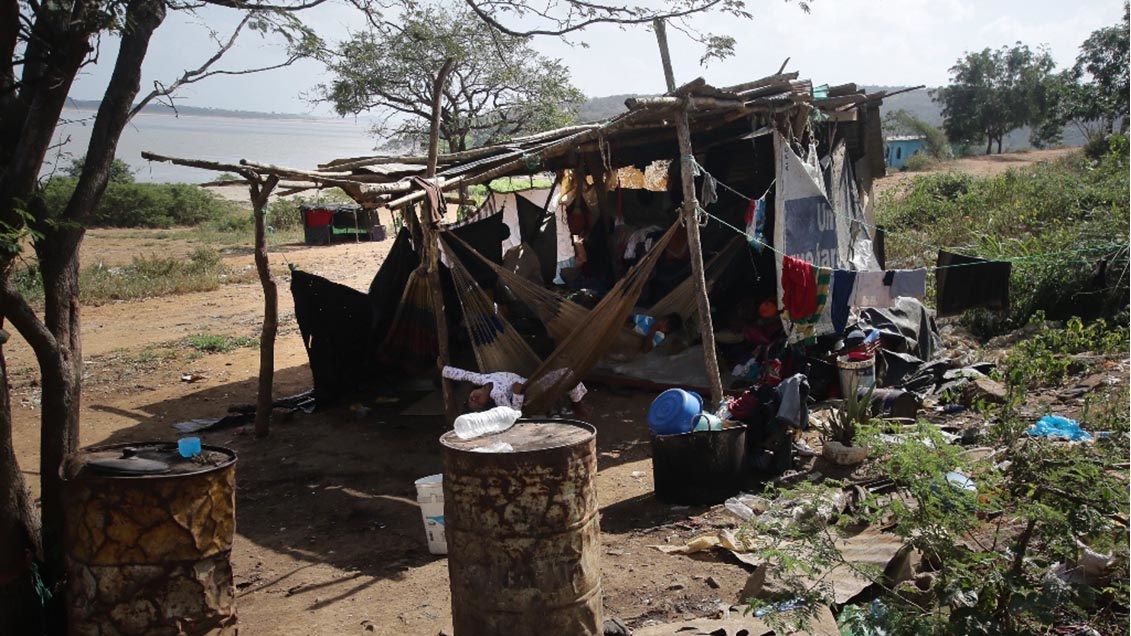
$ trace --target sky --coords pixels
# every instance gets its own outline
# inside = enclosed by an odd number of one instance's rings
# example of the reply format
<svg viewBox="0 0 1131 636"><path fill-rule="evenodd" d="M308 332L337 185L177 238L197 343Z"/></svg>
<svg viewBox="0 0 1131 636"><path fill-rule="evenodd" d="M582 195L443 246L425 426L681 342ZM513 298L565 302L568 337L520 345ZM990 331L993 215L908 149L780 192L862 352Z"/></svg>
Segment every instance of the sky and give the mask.
<svg viewBox="0 0 1131 636"><path fill-rule="evenodd" d="M733 36L737 41L736 54L728 60L700 66L701 45L669 28L669 38L677 84L701 76L718 87L771 75L790 57L786 70L795 70L818 85L854 82L861 85L906 86L947 84L949 68L966 52L1020 43L1048 46L1060 69L1072 65L1081 44L1093 30L1118 23L1122 15L1122 0L811 0L809 15L795 2L779 0L746 0L754 19L749 21L715 15L698 17L692 24L700 30ZM623 29L605 25L590 28L569 43L550 37L536 38L532 46L548 57L562 59L570 70L573 83L590 97L630 93L663 93L664 83L654 34L643 26ZM288 68L252 75L212 78L178 91L179 103L195 106L270 112L333 115L329 106L311 101L318 83L326 81L324 67L316 61L301 61ZM212 53L209 28L221 33L235 25L238 15L229 9L209 8L194 17L171 13L155 35L143 70L143 92L157 81L167 83ZM303 20L329 41L339 41L363 25L354 8L332 1L303 13ZM284 56L279 41L246 33L229 58L227 69L275 64ZM98 99L110 74L117 41L109 38L103 40L102 63L87 68L71 90L75 99Z"/></svg>

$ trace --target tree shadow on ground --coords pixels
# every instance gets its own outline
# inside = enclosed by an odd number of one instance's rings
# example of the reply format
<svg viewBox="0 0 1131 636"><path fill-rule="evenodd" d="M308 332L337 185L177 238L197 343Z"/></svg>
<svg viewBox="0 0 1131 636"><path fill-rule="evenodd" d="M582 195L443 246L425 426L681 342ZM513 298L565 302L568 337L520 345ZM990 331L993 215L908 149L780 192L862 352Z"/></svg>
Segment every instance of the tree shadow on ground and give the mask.
<svg viewBox="0 0 1131 636"><path fill-rule="evenodd" d="M421 477L442 472L440 436L448 429L441 416L406 416L398 413L424 394L407 395L397 404L374 404L373 396L359 395L310 414L276 410L269 437L256 439L250 423L229 429L197 433L204 444L227 447L237 452L237 534L256 545L289 556L301 564L295 570L322 562L357 577L356 591L373 584L373 579L402 579L405 572L439 558L429 554L413 482ZM128 411L92 402L88 408L110 412L134 420L136 425L117 431L100 444L175 440L179 435L170 424L196 418L223 416L229 405L254 403L257 380L253 379L207 387L176 398L149 403ZM626 400L624 393L595 388L592 401L600 470L648 457L647 429L636 411L637 399ZM602 526L614 533L682 515L649 495L603 509ZM311 386L307 365L276 371L276 394L295 394ZM249 593L295 573L290 572L245 584L240 593ZM290 595L316 590L320 585L302 584L286 591ZM317 594L319 607L335 600Z"/></svg>

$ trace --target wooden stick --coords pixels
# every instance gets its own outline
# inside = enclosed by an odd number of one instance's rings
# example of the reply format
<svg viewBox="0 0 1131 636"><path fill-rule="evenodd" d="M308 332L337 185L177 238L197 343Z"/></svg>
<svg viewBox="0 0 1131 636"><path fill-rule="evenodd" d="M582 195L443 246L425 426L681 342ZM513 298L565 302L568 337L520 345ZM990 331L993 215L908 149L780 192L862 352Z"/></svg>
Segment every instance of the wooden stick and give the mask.
<svg viewBox="0 0 1131 636"><path fill-rule="evenodd" d="M697 293L697 303L704 355L705 370L711 389L711 402L707 410L712 411L722 402L723 394L717 359L712 319L703 263L701 242L696 214L699 207L694 188L693 159L689 125L687 117L687 104L675 117L676 133L680 150L680 162L683 199L682 214L688 237L693 276ZM663 20L655 20L654 25L669 92L676 92L675 82L670 60L666 35L666 26Z"/></svg>
<svg viewBox="0 0 1131 636"><path fill-rule="evenodd" d="M273 404L274 348L278 324L278 316L277 286L270 273L267 249L266 230L266 206L271 193L279 181L278 176L270 175L262 182L254 181L249 184L252 207L255 218L255 247L254 258L258 275L264 292L264 315L260 343L260 362L256 411L254 423L255 436L259 438L266 437L269 433Z"/></svg>
<svg viewBox="0 0 1131 636"><path fill-rule="evenodd" d="M625 100L625 105L631 110L644 109L667 110L680 108L688 100L694 108L704 110L745 108L745 103L740 100L721 99L712 97L696 97L683 98L671 96L661 96L657 97L631 97Z"/></svg>
<svg viewBox="0 0 1131 636"><path fill-rule="evenodd" d="M448 365L450 361L448 332L439 272L439 255L438 234L431 219L442 217L444 210L432 210L432 200L425 198L426 210L422 225L423 230L428 279L438 345L438 354L442 365ZM429 142L428 160L425 177L433 180L437 171L441 106L444 86L455 60L448 57L433 82L432 115ZM458 413L451 381L441 375L441 387L447 425L452 425ZM440 206L445 205L441 199Z"/></svg>

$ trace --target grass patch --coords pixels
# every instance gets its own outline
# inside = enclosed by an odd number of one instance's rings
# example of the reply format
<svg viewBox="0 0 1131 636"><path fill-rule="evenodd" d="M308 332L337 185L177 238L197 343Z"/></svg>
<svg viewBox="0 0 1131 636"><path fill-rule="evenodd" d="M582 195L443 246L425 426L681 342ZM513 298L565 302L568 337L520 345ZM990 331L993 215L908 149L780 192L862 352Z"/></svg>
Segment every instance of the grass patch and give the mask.
<svg viewBox="0 0 1131 636"><path fill-rule="evenodd" d="M1041 311L1051 320L1066 320L1074 315L1088 319L1106 318L1109 323L1126 322L1128 289L1127 229L1130 218L1127 137L1113 136L1108 153L1095 160L1080 153L983 179L955 172L914 177L905 196L890 193L879 200L877 219L890 230L886 243L889 266L910 267L934 265L933 245L977 257L1013 260L1010 311L997 314L981 311L966 312L965 323L977 335L987 337L1021 327ZM1101 266L1107 275L1098 275Z"/></svg>
<svg viewBox="0 0 1131 636"><path fill-rule="evenodd" d="M184 341L186 345L197 351L204 353L226 353L241 348L257 348L259 343L257 338L231 336L219 334L199 333L188 336Z"/></svg>

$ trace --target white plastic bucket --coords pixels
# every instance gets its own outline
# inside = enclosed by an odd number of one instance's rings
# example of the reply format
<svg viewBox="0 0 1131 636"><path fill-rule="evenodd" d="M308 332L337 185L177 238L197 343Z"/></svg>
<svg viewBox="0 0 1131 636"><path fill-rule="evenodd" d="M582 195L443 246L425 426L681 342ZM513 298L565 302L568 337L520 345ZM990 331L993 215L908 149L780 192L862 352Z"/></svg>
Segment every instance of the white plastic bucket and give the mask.
<svg viewBox="0 0 1131 636"><path fill-rule="evenodd" d="M432 554L447 555L447 547L444 522L444 502L442 484L442 474L435 474L416 480L417 500L420 506L429 550Z"/></svg>
<svg viewBox="0 0 1131 636"><path fill-rule="evenodd" d="M842 396L846 397L853 394L860 388L875 387L875 361L874 357L858 361L850 361L847 356L839 356L837 362L839 380Z"/></svg>

